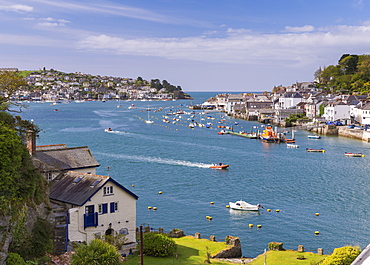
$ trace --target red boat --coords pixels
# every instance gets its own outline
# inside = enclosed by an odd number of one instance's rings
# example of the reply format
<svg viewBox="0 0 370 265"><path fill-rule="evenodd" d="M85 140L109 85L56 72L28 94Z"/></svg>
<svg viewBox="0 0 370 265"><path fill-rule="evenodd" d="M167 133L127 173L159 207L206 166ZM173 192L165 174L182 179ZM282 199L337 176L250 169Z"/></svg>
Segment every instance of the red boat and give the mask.
<svg viewBox="0 0 370 265"><path fill-rule="evenodd" d="M224 164L220 163L218 164L214 164L210 166L210 168L219 169L226 169L230 166L228 164Z"/></svg>

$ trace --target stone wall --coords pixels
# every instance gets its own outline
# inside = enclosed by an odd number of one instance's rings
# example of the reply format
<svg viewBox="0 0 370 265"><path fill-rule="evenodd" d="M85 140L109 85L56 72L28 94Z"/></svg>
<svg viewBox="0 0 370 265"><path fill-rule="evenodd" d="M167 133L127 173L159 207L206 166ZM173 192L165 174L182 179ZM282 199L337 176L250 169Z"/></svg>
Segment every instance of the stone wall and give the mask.
<svg viewBox="0 0 370 265"><path fill-rule="evenodd" d="M242 253L240 240L238 237L228 236L226 238L226 242L228 245L232 245L232 247L228 249L220 251L220 252L213 256L211 257L214 258L238 258L242 257Z"/></svg>

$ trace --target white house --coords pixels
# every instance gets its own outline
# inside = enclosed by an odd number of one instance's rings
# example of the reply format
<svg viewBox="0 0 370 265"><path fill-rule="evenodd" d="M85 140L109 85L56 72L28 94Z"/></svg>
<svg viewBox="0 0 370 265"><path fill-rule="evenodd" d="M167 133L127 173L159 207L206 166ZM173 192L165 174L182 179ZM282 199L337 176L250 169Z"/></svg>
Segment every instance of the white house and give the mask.
<svg viewBox="0 0 370 265"><path fill-rule="evenodd" d="M297 92L285 92L283 96L279 98L279 109L288 109L294 107L299 103L303 101L303 98L301 94Z"/></svg>
<svg viewBox="0 0 370 265"><path fill-rule="evenodd" d="M350 114L351 116L351 110L350 105L343 103L345 102L338 101L340 102L335 102L327 105L324 109L324 117L325 117L327 121L334 121L339 120L344 121L348 120L349 122L351 119Z"/></svg>
<svg viewBox="0 0 370 265"><path fill-rule="evenodd" d="M363 125L367 125L366 124L370 125L370 103L367 104L357 110L358 119L357 121Z"/></svg>
<svg viewBox="0 0 370 265"><path fill-rule="evenodd" d="M136 201L139 197L127 189L109 176L103 176L70 171L65 173L62 173L51 182L50 196L49 197L54 209L60 209L56 215L56 229L61 228L60 232L64 235L59 243L65 247L65 251L70 242L90 242L97 235L123 234L128 239L127 243L136 242ZM59 222L57 216L66 218Z"/></svg>

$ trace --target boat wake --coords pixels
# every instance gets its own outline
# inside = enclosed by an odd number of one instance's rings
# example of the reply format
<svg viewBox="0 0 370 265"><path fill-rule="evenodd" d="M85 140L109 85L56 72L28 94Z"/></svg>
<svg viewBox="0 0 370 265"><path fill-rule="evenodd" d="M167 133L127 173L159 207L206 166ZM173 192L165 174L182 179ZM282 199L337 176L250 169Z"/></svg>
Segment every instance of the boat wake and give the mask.
<svg viewBox="0 0 370 265"><path fill-rule="evenodd" d="M169 159L165 159L157 157L149 157L133 155L114 154L102 153L96 153L94 154L117 158L129 160L133 160L138 161L155 163L162 164L166 164L180 166L194 167L203 168L209 168L210 164L192 162L188 161L177 160Z"/></svg>

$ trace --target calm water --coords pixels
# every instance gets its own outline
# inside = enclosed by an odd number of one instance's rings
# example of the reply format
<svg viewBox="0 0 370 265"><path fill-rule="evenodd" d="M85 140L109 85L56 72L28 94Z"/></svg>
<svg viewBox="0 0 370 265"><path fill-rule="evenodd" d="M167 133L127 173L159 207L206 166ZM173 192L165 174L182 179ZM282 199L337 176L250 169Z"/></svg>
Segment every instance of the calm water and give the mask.
<svg viewBox="0 0 370 265"><path fill-rule="evenodd" d="M163 227L167 232L176 227L182 229L189 235L199 232L205 239L214 234L221 242L228 235L241 237L244 256L254 257L262 253L270 241L284 242L284 248L295 249L301 244L313 251L320 247L327 253L338 247L349 244L364 247L369 243L370 234L369 197L370 181L369 174L370 144L339 137L324 137L319 140L307 139L307 131L298 131L295 135L300 148L290 150L283 144L266 144L259 141L227 135L218 135L216 127L222 113L208 114L215 118L213 128L199 128L191 129L187 127L189 115L182 115L182 119L176 124L162 123L162 116L171 109L190 111L183 105L201 103L217 93L191 93L195 101L158 102L152 101L142 102L121 102L122 108L117 108L118 102L93 102L62 104L51 106L47 103L30 103L30 107L21 115L26 119L32 119L43 129L37 144L56 144L65 143L68 147L88 146L101 165L97 170L98 174L111 176L139 196L137 203L137 225L147 224L156 229ZM234 211L226 208L227 202L241 199L254 204L260 203L265 209L259 213ZM209 164L219 162L230 163L229 170L215 170L207 168ZM147 107L154 108L164 107L164 111L149 113L155 124L147 124L142 120L147 118ZM239 124L234 130L248 130L259 123L237 120ZM368 155L364 158L344 158L344 152L361 152ZM305 148L324 148L326 153L305 153ZM226 124L234 125L235 119L226 117ZM108 127L112 128L116 133L103 132ZM196 115L194 120L199 122L204 115ZM126 109L132 103L139 109ZM148 206L157 207L158 211L148 210ZM209 221L204 216L212 216L213 220ZM254 228L249 228L248 224L254 224ZM319 230L319 237L313 234ZM260 230L255 227L262 224Z"/></svg>

